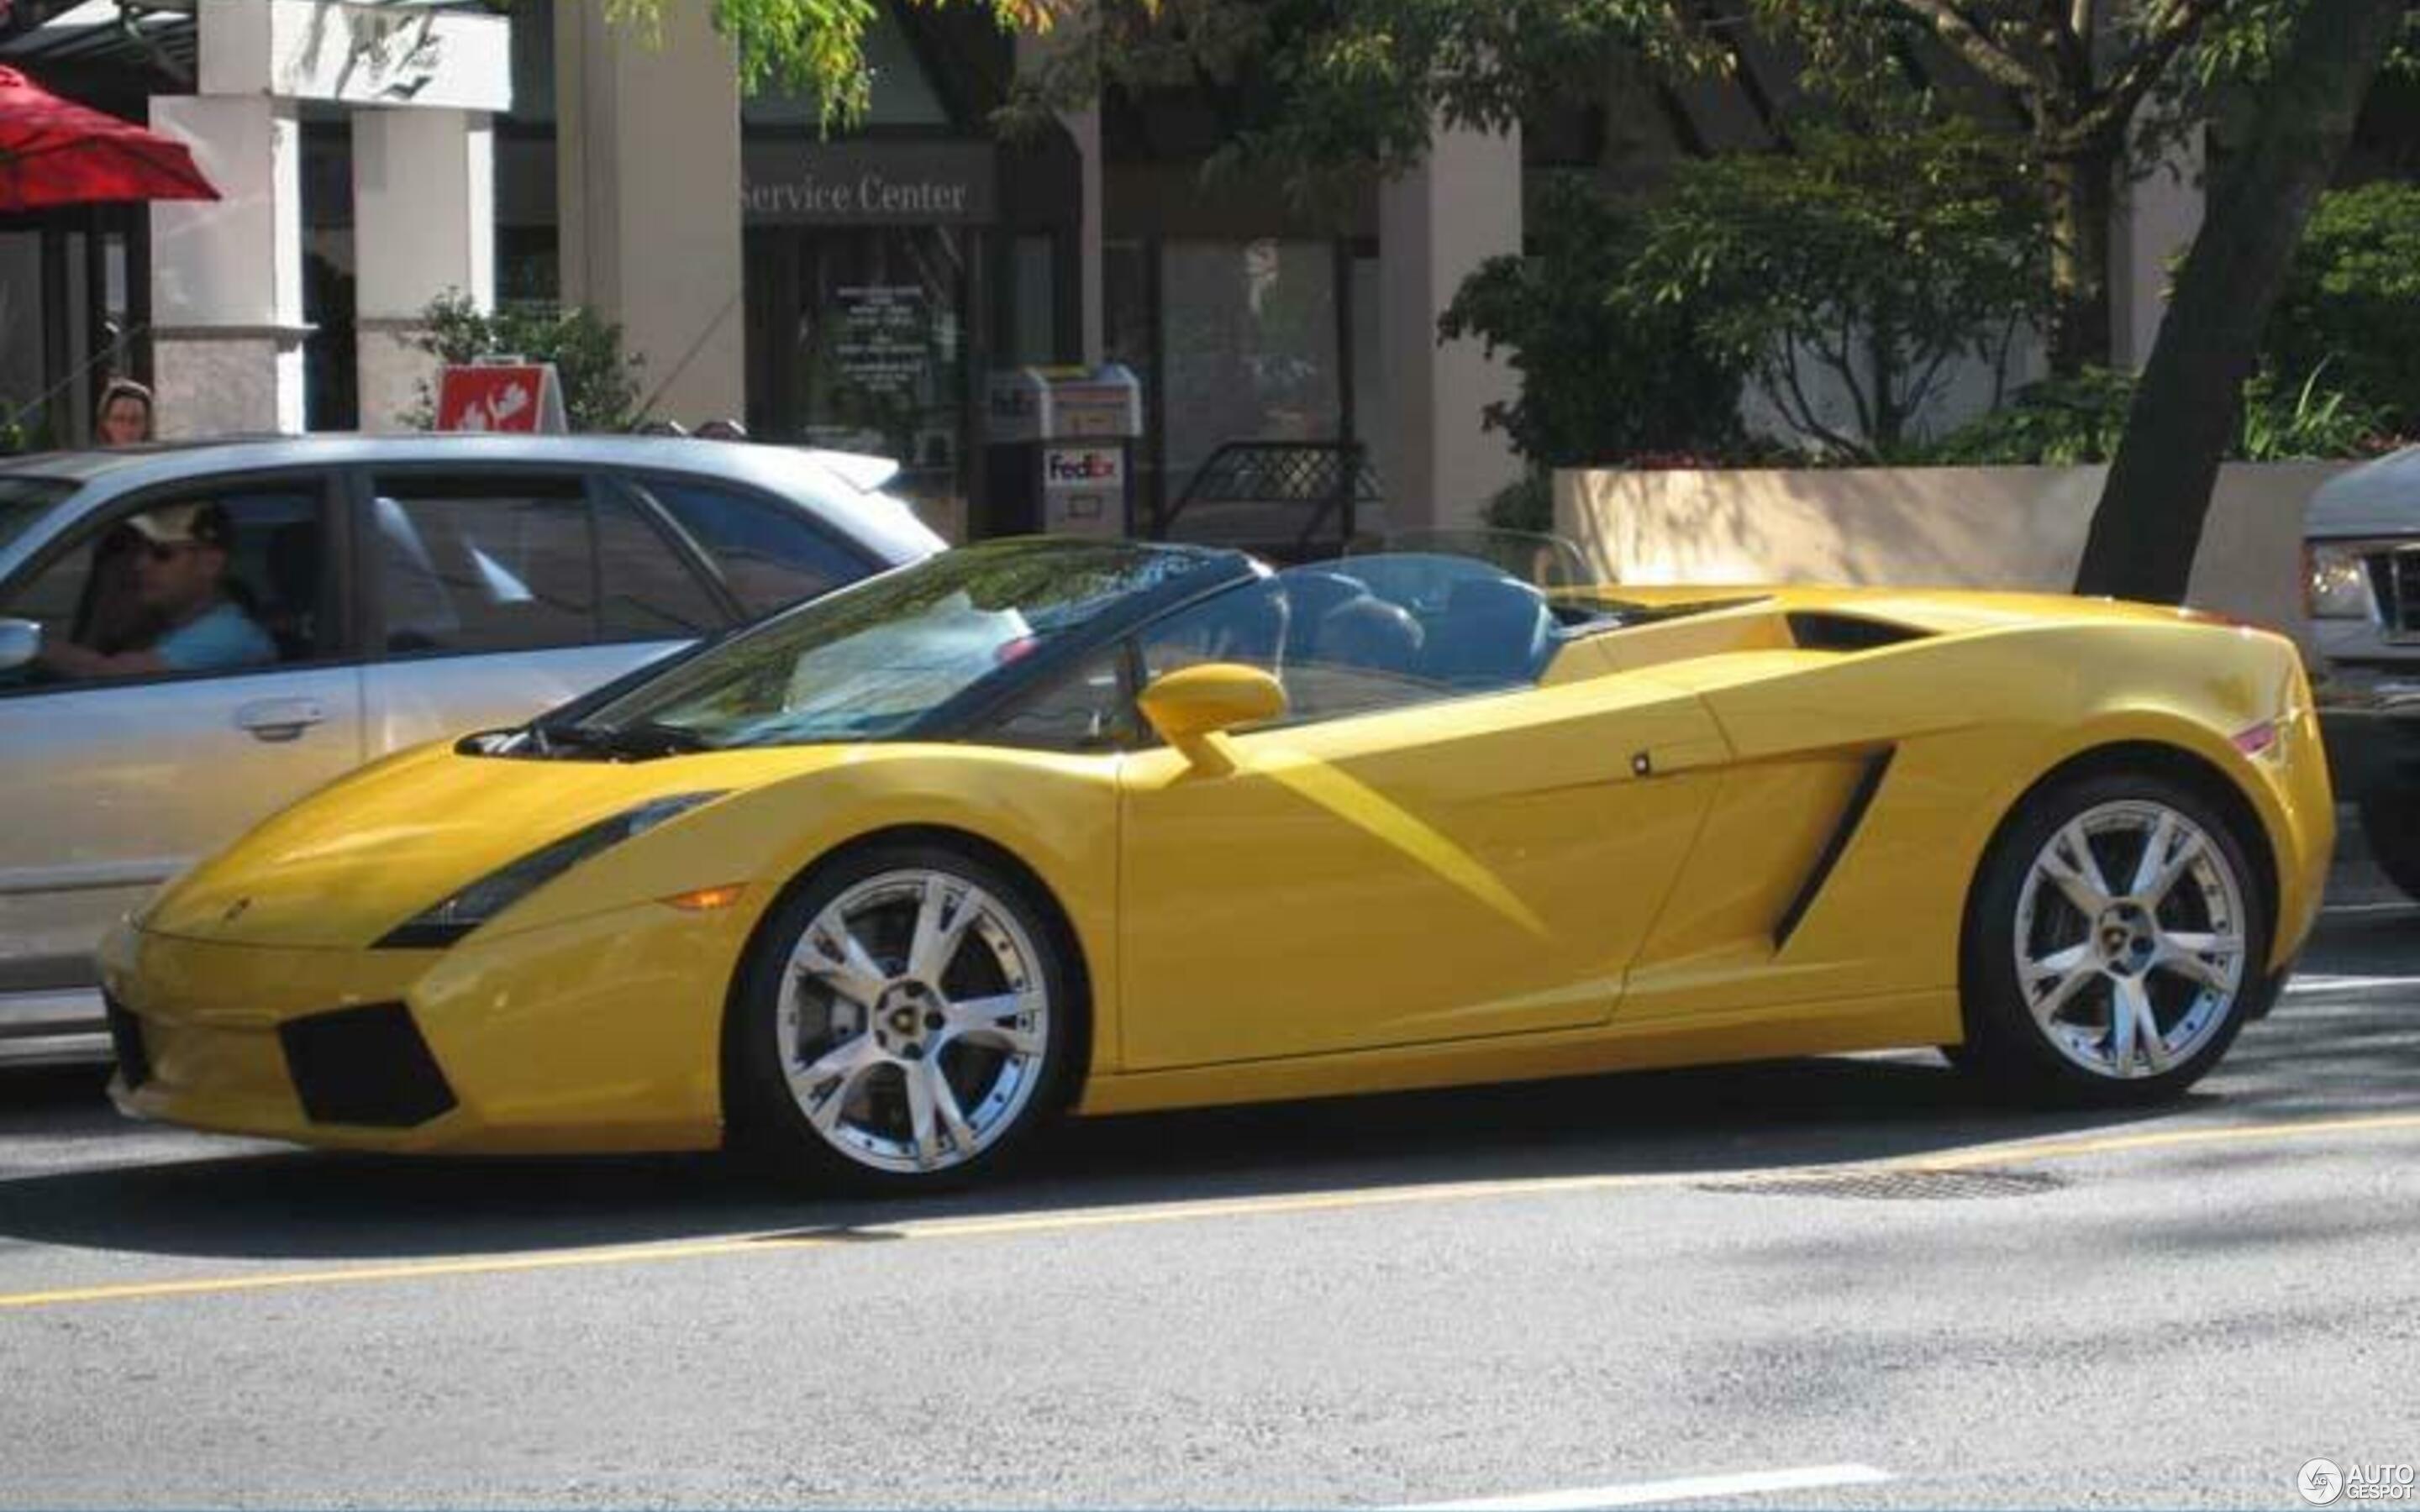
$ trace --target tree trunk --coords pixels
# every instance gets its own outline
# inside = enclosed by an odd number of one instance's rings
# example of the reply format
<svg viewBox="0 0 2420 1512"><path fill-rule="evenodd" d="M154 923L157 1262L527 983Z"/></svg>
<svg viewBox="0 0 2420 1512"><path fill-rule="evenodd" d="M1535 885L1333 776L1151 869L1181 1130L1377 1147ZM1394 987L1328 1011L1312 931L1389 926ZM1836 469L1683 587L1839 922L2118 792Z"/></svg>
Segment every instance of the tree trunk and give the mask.
<svg viewBox="0 0 2420 1512"><path fill-rule="evenodd" d="M2113 347L2109 273L2116 153L2088 148L2048 160L2044 166L2044 186L2049 197L2053 313L2048 357L2053 373L2070 378L2087 366L2108 366Z"/></svg>
<svg viewBox="0 0 2420 1512"><path fill-rule="evenodd" d="M2077 579L2076 591L2173 603L2184 598L2219 466L2239 421L2242 388L2255 363L2257 342L2317 198L2330 182L2373 78L2402 20L2408 0L2320 0L2305 6L2259 103L2247 147L2223 177L2204 226L2182 268L2097 510Z"/></svg>

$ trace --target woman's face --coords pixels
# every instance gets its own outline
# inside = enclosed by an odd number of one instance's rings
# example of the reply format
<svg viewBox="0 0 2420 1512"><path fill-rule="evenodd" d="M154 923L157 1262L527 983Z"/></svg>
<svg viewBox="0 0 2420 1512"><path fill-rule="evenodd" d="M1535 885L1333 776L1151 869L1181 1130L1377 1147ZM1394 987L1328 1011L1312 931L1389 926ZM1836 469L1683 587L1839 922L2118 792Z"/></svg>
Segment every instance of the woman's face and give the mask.
<svg viewBox="0 0 2420 1512"><path fill-rule="evenodd" d="M129 395L119 395L111 399L103 411L99 424L100 438L104 445L120 446L137 443L148 439L148 407L141 399Z"/></svg>

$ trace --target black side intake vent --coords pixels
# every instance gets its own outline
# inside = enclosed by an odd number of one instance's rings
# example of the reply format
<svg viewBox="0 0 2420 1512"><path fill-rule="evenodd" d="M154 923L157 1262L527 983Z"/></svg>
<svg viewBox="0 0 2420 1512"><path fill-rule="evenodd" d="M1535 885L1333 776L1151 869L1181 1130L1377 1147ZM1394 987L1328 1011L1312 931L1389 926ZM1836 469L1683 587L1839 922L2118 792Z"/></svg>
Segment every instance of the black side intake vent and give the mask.
<svg viewBox="0 0 2420 1512"><path fill-rule="evenodd" d="M457 1099L404 1004L385 1003L329 1011L286 1022L278 1030L290 1074L307 1116L314 1121L383 1127L413 1127L455 1107Z"/></svg>
<svg viewBox="0 0 2420 1512"><path fill-rule="evenodd" d="M1930 632L1885 621L1827 611L1793 611L1785 616L1794 642L1799 649L1848 653L1866 651L1928 639Z"/></svg>

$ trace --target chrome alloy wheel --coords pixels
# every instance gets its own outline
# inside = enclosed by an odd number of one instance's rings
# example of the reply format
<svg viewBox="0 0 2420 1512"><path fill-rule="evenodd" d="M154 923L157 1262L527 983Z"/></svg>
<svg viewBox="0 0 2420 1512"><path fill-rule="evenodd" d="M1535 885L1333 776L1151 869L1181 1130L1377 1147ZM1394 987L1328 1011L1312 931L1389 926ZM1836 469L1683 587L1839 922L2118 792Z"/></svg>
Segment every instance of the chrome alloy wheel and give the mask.
<svg viewBox="0 0 2420 1512"><path fill-rule="evenodd" d="M797 941L783 972L776 1016L780 1065L806 1122L837 1151L868 1168L910 1174L948 1170L977 1156L1015 1124L1040 1083L1054 1019L1038 950L1015 911L965 878L931 869L884 872L849 887L818 912Z"/></svg>
<svg viewBox="0 0 2420 1512"><path fill-rule="evenodd" d="M2013 939L2018 980L2035 1023L2049 1044L2072 1063L2102 1078L2128 1080L2162 1075L2188 1059L2226 1025L2242 991L2246 964L2245 914L2241 882L2226 852L2193 821L2162 802L2128 799L2089 808L2052 835L2033 860L2019 895Z"/></svg>

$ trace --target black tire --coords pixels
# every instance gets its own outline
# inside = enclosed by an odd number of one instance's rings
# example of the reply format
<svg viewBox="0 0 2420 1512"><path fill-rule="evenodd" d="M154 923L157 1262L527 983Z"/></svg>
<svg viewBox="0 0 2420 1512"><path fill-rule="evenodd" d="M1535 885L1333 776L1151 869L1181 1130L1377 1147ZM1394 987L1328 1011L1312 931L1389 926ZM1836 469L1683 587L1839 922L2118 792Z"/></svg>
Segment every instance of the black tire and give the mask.
<svg viewBox="0 0 2420 1512"><path fill-rule="evenodd" d="M2370 856L2378 868L2405 896L2420 900L2420 795L2398 795L2365 799L2359 806L2360 819Z"/></svg>
<svg viewBox="0 0 2420 1512"><path fill-rule="evenodd" d="M1999 1090L2028 1102L2107 1106L2152 1103L2180 1095L2219 1062L2246 1021L2260 1014L2275 984L2266 968L2272 937L2269 903L2237 820L2192 787L2157 774L2109 772L2057 782L2030 795L1988 848L1977 878L1962 945L1962 995L1966 1041L1948 1056L1954 1065ZM2158 1015L2163 999L2175 1011L2158 1024L2173 1034L2195 1013L2204 1015L2178 1043L2183 1050L2164 1071L2140 1056L2126 1060L2149 1072L2124 1075L2087 1067L2080 1057L2119 1061L2113 1050L2087 1045L2096 1009L2103 1034L2110 1029L2121 989L2107 964L2078 968L2083 984L2047 1027L2037 1020L2018 967L2020 909L2038 857L2072 822L2146 805L2164 809L2198 829L2210 843L2206 855L2232 882L2232 902L2220 908L2204 894L2202 872L2170 888L2151 928L2203 933L2224 933L2231 921L2242 941L2234 990L2207 1007L2193 981L2171 968L2145 969L2130 955L2109 956L2119 973L2144 984ZM2046 882L2037 886L2036 913L2025 919L2028 953L2067 940L2061 929L2086 918L2070 897ZM2103 962L2102 940L2118 938L2123 922L2104 937L2100 919L2081 923L2078 942L2091 962ZM2116 853L2101 863L2104 874L2128 867L2125 835L2113 829L2093 844ZM2076 1048L2071 1055L2053 1038L2062 1027ZM2147 838L2132 841L2136 858L2149 846ZM2240 907L2235 921L2215 917Z"/></svg>
<svg viewBox="0 0 2420 1512"><path fill-rule="evenodd" d="M726 1113L732 1147L781 1180L818 1190L887 1196L952 1189L992 1175L1012 1161L1039 1127L1063 1111L1083 1043L1087 1011L1074 945L1059 914L1031 885L968 847L921 842L864 845L824 863L770 915L740 973L725 1045ZM783 993L794 951L827 908L917 874L972 888L999 911L970 927L938 997L899 997L907 947L897 944L898 919L879 912L864 917L878 941L864 947L892 981L876 1007L865 1008L807 972L796 1001L797 1055L785 1048ZM968 980L1003 998L1017 987L995 945L1005 938L1013 954L1032 953L1023 983L1039 986L1045 1006L1039 1053L1023 1057L1004 1047L939 1039L938 1019L972 998L947 993ZM944 1127L945 1160L921 1167L876 1148L892 1139L912 1154L914 1119L907 1081L912 1067L970 1083L975 1112L959 1114L977 1136L970 1155L958 1152ZM814 1122L784 1069L855 1045L875 1059L851 1095L863 1109L862 1119L840 1113L830 1137ZM935 1011L925 1038L895 1038L900 1005L915 1019L918 1002ZM1002 1096L996 1125L979 1121L1014 1062L1017 1090ZM904 899L876 910L916 907Z"/></svg>

